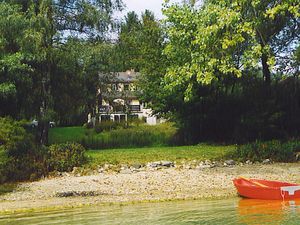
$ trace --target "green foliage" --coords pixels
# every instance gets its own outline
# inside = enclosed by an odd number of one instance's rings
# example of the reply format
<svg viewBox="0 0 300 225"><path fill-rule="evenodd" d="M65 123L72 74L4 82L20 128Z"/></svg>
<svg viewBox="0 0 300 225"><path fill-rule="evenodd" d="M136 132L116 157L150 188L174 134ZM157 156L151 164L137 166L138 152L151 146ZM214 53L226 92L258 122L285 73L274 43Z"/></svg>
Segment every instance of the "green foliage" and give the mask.
<svg viewBox="0 0 300 225"><path fill-rule="evenodd" d="M262 62L262 72L266 82L270 84L270 71L275 63L275 51L279 54L278 49L282 50L281 46L286 46L297 39L297 34L291 35L287 35L283 38L280 33L287 30L291 32L298 27L292 21L296 21L300 16L296 12L299 8L299 4L288 0L279 2L275 0L265 1L254 1L242 0L228 1L224 0L220 1L209 0L204 2L203 6L198 8L194 8L186 4L183 5L177 4L168 5L164 12L166 16L166 29L168 40L165 50L170 65L168 65L165 80L166 84L163 86L170 91L179 88L184 90L186 102L193 99L195 86L198 84L210 84L214 80L218 80L222 77L233 76L240 77L249 70L259 68ZM278 9L279 5L283 6Z"/></svg>
<svg viewBox="0 0 300 225"><path fill-rule="evenodd" d="M61 172L66 171L70 171L74 168L72 167L81 166L85 161L85 154L84 156L85 151L84 147L79 144L75 143L68 143L64 144L55 144L50 146L48 152L48 160L49 170L52 171L59 171Z"/></svg>
<svg viewBox="0 0 300 225"><path fill-rule="evenodd" d="M58 143L73 142L81 143L84 147L88 148L97 149L111 148L122 147L130 147L153 146L162 146L171 145L175 143L177 129L171 123L159 124L161 125L152 126L141 124L137 126L136 125L132 125L127 128L119 127L117 129L109 131L103 131L99 133L94 132L92 129L88 129L81 127L74 127L56 128L50 129L49 142L52 144ZM112 124L108 122L108 126L106 128L110 130ZM123 125L121 124L115 124L118 125Z"/></svg>
<svg viewBox="0 0 300 225"><path fill-rule="evenodd" d="M120 123L112 121L103 121L100 123L96 124L94 128L96 133L100 133L104 131L110 131L120 128L124 127L127 125L124 123Z"/></svg>
<svg viewBox="0 0 300 225"><path fill-rule="evenodd" d="M115 164L123 164L132 165L137 163L144 164L151 162L163 160L176 161L179 165L182 161L205 160L217 160L229 158L234 154L236 150L236 146L229 146L215 145L202 144L198 145L192 146L168 147L152 147L142 148L120 149L94 150L87 151L87 156L92 159L89 161L89 165L102 165L106 163Z"/></svg>
<svg viewBox="0 0 300 225"><path fill-rule="evenodd" d="M0 115L7 115L17 118L36 118L40 121L47 121L55 118L62 124L82 124L95 100L95 96L99 71L108 71L107 64L99 54L105 55L111 48L111 44L103 42L109 30L115 27L115 22L112 17L113 13L122 9L123 5L120 0L80 1L47 0L35 1L9 1L1 1L0 9L0 104L7 106L0 109ZM37 137L41 135L41 141L46 142L47 128L42 122Z"/></svg>
<svg viewBox="0 0 300 225"><path fill-rule="evenodd" d="M265 159L271 159L272 161L281 162L293 162L295 159L295 152L298 152L300 148L300 142L296 140L292 140L287 142L281 142L277 140L274 140L265 142L258 141L248 144L238 146L236 154L237 158L244 160L258 161L262 161Z"/></svg>
<svg viewBox="0 0 300 225"><path fill-rule="evenodd" d="M13 119L4 118L0 118L0 179L0 183L8 181L16 181L30 179L34 179L46 173L45 162L45 149L36 147L33 143L33 137L28 133L25 130L22 126L22 123L11 120Z"/></svg>
<svg viewBox="0 0 300 225"><path fill-rule="evenodd" d="M95 149L119 148L122 147L130 148L134 147L157 146L164 146L173 144L173 138L177 130L169 125L163 124L165 125L148 126L150 125L142 125L134 127L131 127L127 129L119 129L113 130L109 132L104 132L97 135L87 136L82 139L81 142L86 148Z"/></svg>

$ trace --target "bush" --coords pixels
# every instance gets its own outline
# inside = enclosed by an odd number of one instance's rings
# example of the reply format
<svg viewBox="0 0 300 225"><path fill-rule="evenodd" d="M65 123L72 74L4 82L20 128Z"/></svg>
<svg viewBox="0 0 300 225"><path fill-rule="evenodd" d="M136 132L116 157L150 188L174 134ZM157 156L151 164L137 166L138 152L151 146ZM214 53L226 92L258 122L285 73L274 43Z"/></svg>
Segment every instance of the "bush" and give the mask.
<svg viewBox="0 0 300 225"><path fill-rule="evenodd" d="M95 125L95 129L94 127L96 133L100 133L104 131L111 131L121 127L123 127L123 123L119 123L112 121L104 121Z"/></svg>
<svg viewBox="0 0 300 225"><path fill-rule="evenodd" d="M72 167L80 166L84 163L86 159L84 153L85 153L85 149L82 145L75 143L68 143L64 144L55 144L50 146L48 152L48 160L49 170L52 171L59 171L61 172L66 171L70 171L74 168Z"/></svg>
<svg viewBox="0 0 300 225"><path fill-rule="evenodd" d="M274 161L281 162L291 162L295 160L294 153L300 150L300 142L295 140L293 140L283 143L277 140L273 140L271 141L264 142L258 141L248 144L238 146L237 151L237 158L241 159L242 160L261 161L265 159L270 159Z"/></svg>
<svg viewBox="0 0 300 225"><path fill-rule="evenodd" d="M83 137L81 140L81 144L87 148L96 149L114 148L123 147L134 147L157 146L164 146L171 145L174 138L176 132L176 128L174 128L170 123L164 123L166 124L156 125L157 126L142 125L125 129L119 129L113 130L109 132L103 132L99 134Z"/></svg>
<svg viewBox="0 0 300 225"><path fill-rule="evenodd" d="M43 148L39 148L35 146L33 140L33 136L28 133L22 126L23 124L8 118L0 118L0 183L8 181L17 181L26 180L32 178L36 178L46 173L45 158L45 152Z"/></svg>
<svg viewBox="0 0 300 225"><path fill-rule="evenodd" d="M87 122L89 123L86 123L82 126L86 129L92 129L94 127L92 122Z"/></svg>

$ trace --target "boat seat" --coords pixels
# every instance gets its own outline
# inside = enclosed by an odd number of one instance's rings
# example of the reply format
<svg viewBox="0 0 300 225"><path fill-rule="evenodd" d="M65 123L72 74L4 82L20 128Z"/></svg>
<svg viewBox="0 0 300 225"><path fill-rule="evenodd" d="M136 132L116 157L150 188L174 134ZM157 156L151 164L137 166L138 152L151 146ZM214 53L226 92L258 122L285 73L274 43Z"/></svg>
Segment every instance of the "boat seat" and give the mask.
<svg viewBox="0 0 300 225"><path fill-rule="evenodd" d="M294 192L300 190L300 186L285 186L280 188L282 192L283 191L287 191L289 195L293 195L296 193Z"/></svg>

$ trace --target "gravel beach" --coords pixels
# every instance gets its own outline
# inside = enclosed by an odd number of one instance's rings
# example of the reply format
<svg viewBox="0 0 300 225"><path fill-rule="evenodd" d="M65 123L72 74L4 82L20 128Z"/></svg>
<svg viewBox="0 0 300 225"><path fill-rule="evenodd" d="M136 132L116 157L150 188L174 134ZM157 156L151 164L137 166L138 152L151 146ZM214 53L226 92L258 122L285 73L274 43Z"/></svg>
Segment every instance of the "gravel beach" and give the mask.
<svg viewBox="0 0 300 225"><path fill-rule="evenodd" d="M73 207L96 204L124 203L189 199L218 198L232 197L237 196L236 191L232 183L232 179L239 176L243 176L251 178L258 178L300 183L300 163L284 164L275 163L266 165L262 164L227 166L219 166L211 168L195 168L191 169L177 168L170 168L155 170L147 170L129 173L120 173L109 171L87 176L81 176L70 174L65 174L59 177L47 178L34 182L20 183L15 191L4 195L0 195L0 212L9 212L35 209L40 210L52 208L67 207Z"/></svg>

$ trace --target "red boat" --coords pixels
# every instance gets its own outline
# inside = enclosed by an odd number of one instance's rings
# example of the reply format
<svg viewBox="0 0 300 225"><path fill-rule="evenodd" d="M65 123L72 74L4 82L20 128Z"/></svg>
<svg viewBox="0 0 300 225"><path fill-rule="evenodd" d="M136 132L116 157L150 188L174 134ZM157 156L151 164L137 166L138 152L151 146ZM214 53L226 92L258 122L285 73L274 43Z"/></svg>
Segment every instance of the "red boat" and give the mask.
<svg viewBox="0 0 300 225"><path fill-rule="evenodd" d="M234 179L233 182L240 196L248 198L256 199L273 200L281 200L300 199L300 184L295 184L283 182L254 179L250 179L241 177L240 178Z"/></svg>

